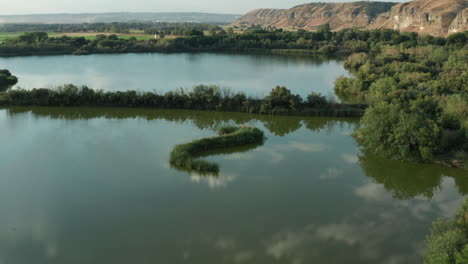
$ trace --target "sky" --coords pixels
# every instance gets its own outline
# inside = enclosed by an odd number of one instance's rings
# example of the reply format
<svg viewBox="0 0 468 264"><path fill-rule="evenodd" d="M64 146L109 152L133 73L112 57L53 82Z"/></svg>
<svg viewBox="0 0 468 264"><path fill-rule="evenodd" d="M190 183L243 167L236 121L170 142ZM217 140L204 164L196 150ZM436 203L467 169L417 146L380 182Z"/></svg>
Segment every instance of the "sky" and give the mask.
<svg viewBox="0 0 468 264"><path fill-rule="evenodd" d="M238 14L243 14L258 8L290 8L297 5L314 1L308 0L12 0L2 0L0 12L1 15L58 13L87 13L110 12L202 12L215 13ZM318 2L344 2L347 0L339 1L340 0L333 1L321 0ZM393 0L393 2L399 1L403 0ZM379 0L383 1L392 2L387 0Z"/></svg>

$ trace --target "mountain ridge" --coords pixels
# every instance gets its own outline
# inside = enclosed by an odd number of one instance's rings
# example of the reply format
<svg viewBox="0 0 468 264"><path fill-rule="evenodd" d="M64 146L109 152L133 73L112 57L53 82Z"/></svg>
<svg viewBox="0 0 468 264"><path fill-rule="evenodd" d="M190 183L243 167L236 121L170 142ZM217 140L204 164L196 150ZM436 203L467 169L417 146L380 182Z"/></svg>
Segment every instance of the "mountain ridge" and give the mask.
<svg viewBox="0 0 468 264"><path fill-rule="evenodd" d="M403 32L415 32L423 34L444 35L468 30L468 0L416 0L402 3L394 2L380 2L364 1L337 3L310 3L296 6L290 9L259 9L249 12L232 24L240 26L260 25L266 27L273 27L291 29L299 29L314 30L325 24L329 24L333 31L349 28L383 29L385 28L399 30Z"/></svg>

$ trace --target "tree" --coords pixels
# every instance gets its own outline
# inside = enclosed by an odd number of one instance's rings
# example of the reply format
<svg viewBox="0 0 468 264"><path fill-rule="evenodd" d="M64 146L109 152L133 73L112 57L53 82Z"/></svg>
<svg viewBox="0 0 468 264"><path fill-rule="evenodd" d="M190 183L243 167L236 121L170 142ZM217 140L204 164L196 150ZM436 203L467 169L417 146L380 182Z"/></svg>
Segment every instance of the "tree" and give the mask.
<svg viewBox="0 0 468 264"><path fill-rule="evenodd" d="M333 35L330 24L323 24L318 30L318 32L322 35L324 40L330 40Z"/></svg>
<svg viewBox="0 0 468 264"><path fill-rule="evenodd" d="M19 41L22 42L30 44L40 43L46 41L48 38L48 34L45 32L34 32L30 33L24 33L23 35L19 36Z"/></svg>
<svg viewBox="0 0 468 264"><path fill-rule="evenodd" d="M199 29L191 28L193 29L188 29L184 31L184 35L189 36L204 36L204 32L201 30L197 30Z"/></svg>
<svg viewBox="0 0 468 264"><path fill-rule="evenodd" d="M261 112L266 113L270 113L273 111L286 111L297 110L297 108L302 102L302 98L298 95L293 95L290 90L283 86L278 86L273 88L269 95L263 100L261 107Z"/></svg>
<svg viewBox="0 0 468 264"><path fill-rule="evenodd" d="M463 33L455 33L457 34L453 34L447 37L447 44L452 45L465 45L467 42L468 41L467 36Z"/></svg>
<svg viewBox="0 0 468 264"><path fill-rule="evenodd" d="M13 76L10 72L9 70L3 69L5 70L0 70L0 92L2 92L8 90L11 86L15 85L18 81L17 77Z"/></svg>
<svg viewBox="0 0 468 264"><path fill-rule="evenodd" d="M435 222L434 221L432 233L426 240L428 250L425 253L424 264L468 264L468 223L467 219L468 213L468 199L466 199L456 214L454 219L449 220L445 219L440 219Z"/></svg>
<svg viewBox="0 0 468 264"><path fill-rule="evenodd" d="M411 107L401 103L395 103L379 102L368 109L360 122L360 127L358 130L357 136L363 147L369 151L385 154L387 156L407 160L417 160L430 161L434 156L438 150L440 139L440 128L434 120L433 116L427 114L427 109L423 109L414 105Z"/></svg>

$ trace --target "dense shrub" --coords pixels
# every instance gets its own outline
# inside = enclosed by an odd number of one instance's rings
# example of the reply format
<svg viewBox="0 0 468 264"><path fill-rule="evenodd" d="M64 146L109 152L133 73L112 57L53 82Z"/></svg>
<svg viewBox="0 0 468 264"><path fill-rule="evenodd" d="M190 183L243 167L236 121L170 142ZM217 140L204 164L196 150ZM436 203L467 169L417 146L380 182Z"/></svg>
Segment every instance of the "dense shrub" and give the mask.
<svg viewBox="0 0 468 264"><path fill-rule="evenodd" d="M370 107L363 116L360 127L357 132L358 138L366 150L384 154L390 157L402 159L431 161L437 153L440 139L440 128L430 115L426 115L421 108L412 107L384 102L380 102Z"/></svg>
<svg viewBox="0 0 468 264"><path fill-rule="evenodd" d="M451 220L441 219L433 223L433 229L431 235L427 237L426 241L427 245L427 250L424 259L424 264L464 264L468 263L468 199L467 197L456 214L454 219Z"/></svg>
<svg viewBox="0 0 468 264"><path fill-rule="evenodd" d="M379 52L360 53L350 56L346 61L345 65L355 76L350 78L342 77L335 81L335 92L343 102L359 102L374 105L367 110L360 123L360 128L356 134L365 149L399 159L431 161L435 159L449 157L456 159L467 155L458 155L467 152L468 147L468 116L468 50L460 47L461 42L454 43L455 39L464 39L459 37L455 36L445 46L429 45L417 45L408 48L404 45L384 45L378 47ZM425 38L427 42L435 41Z"/></svg>
<svg viewBox="0 0 468 264"><path fill-rule="evenodd" d="M279 111L290 112L299 110L302 103L302 98L298 95L293 95L290 90L285 87L277 86L270 93L262 102L260 113L273 113Z"/></svg>
<svg viewBox="0 0 468 264"><path fill-rule="evenodd" d="M0 68L0 92L4 91L8 89L12 86L16 84L18 81L17 77L13 76L8 70L5 69L1 70Z"/></svg>

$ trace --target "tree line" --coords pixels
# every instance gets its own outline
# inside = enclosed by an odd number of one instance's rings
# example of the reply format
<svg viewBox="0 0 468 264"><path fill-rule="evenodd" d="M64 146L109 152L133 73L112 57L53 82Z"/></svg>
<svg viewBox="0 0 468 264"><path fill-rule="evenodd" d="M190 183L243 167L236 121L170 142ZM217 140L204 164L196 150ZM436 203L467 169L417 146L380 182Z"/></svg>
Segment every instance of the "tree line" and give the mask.
<svg viewBox="0 0 468 264"><path fill-rule="evenodd" d="M82 37L50 37L44 32L38 32L26 33L20 37L6 39L0 46L0 56L17 56L55 54L74 54L79 55L101 53L160 52L183 52L214 51L221 52L250 51L268 52L279 50L307 51L303 53L336 54L349 54L358 52L371 53L379 50L384 45L397 45L406 48L414 48L418 46L436 45L442 46L466 43L468 38L466 33L455 34L447 38L427 36L420 36L415 33L403 33L393 30L365 30L347 29L332 33L328 25L315 32L302 30L294 31L287 31L280 29L251 27L239 33L230 28L226 30L215 28L211 30L210 34L206 34L202 29L188 28L183 30L183 36L175 38L167 38L144 40L138 40L134 38L124 39L114 35L107 36L99 35L94 39L86 39Z"/></svg>
<svg viewBox="0 0 468 264"><path fill-rule="evenodd" d="M276 87L264 98L257 98L247 97L243 92L234 93L229 89L222 89L214 85L199 85L190 90L180 89L160 94L152 92L138 92L133 90L127 91L106 92L101 90L94 90L85 86L78 87L70 84L53 89L42 88L29 90L21 89L12 89L0 94L0 105L31 106L94 106L117 107L146 107L170 109L185 109L239 112L281 115L328 116L361 116L366 106L358 104L344 104L327 101L326 97L312 92L305 100L299 95L292 94L289 89L280 86Z"/></svg>

